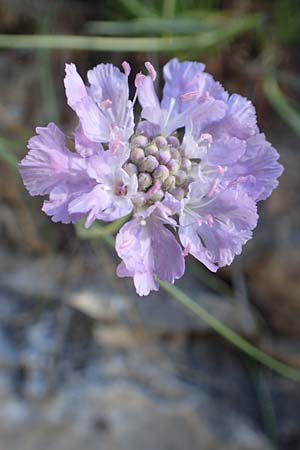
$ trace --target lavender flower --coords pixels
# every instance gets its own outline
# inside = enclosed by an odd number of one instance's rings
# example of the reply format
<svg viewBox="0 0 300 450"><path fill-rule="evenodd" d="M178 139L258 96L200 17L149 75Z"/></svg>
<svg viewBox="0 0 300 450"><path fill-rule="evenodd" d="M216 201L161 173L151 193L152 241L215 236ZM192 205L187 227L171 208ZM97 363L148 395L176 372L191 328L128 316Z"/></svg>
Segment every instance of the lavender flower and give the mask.
<svg viewBox="0 0 300 450"><path fill-rule="evenodd" d="M277 185L283 169L278 162L278 153L258 130L255 111L250 101L236 94L229 96L220 84L204 71L204 65L196 62L183 62L173 59L164 68L165 85L161 102L156 95L154 87L156 72L149 62L145 64L149 75L137 74L135 80L136 92L133 101L129 100L128 78L131 70L127 62L122 63L124 73L110 64L101 64L88 72L89 87L86 87L73 64L66 65L65 87L68 103L78 117L78 125L73 135L75 148L73 152L67 148L65 135L52 122L46 128L37 128L37 135L29 140L29 152L19 165L25 186L31 195L50 195L41 208L54 222L75 223L84 218L87 229L95 220L112 221L127 216L132 216L119 231L116 238L116 250L122 261L116 270L119 277L132 277L138 294L147 296L151 290L158 290L160 280L172 283L183 275L185 268L185 256L191 254L212 271L230 264L250 238L257 223L257 202L266 199ZM138 98L141 108L141 119L134 128L133 108ZM180 242L170 230L177 232Z"/></svg>

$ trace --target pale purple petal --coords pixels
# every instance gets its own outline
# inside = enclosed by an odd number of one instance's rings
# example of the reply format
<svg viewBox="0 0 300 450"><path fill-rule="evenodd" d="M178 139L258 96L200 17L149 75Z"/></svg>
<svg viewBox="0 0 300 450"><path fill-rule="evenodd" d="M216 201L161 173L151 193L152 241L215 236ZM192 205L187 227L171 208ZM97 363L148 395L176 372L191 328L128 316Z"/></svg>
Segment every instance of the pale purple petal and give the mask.
<svg viewBox="0 0 300 450"><path fill-rule="evenodd" d="M195 182L190 187L190 191L189 198L180 217L180 224L179 233L180 239L183 245L188 248L190 253L209 268L210 270L215 271L220 267L231 264L234 256L240 254L244 243L252 237L252 231L256 225L258 216L257 215L255 202L243 192L239 190L232 190L228 189L223 192L218 194L214 199L210 199L203 197L205 190L200 182Z"/></svg>
<svg viewBox="0 0 300 450"><path fill-rule="evenodd" d="M243 156L233 167L229 167L226 174L226 178L233 180L241 177L246 180L240 186L256 201L265 200L277 186L278 182L277 178L283 173L283 167L278 162L279 154L268 141L266 141L264 134L259 134L248 139L246 143L246 150Z"/></svg>
<svg viewBox="0 0 300 450"><path fill-rule="evenodd" d="M61 222L65 224L76 223L84 217L84 213L70 213L68 209L70 202L79 196L83 195L83 192L78 192L74 186L69 186L66 184L62 184L55 187L50 193L49 200L45 200L43 204L42 211L52 218L52 222ZM77 189L80 187L78 185Z"/></svg>
<svg viewBox="0 0 300 450"><path fill-rule="evenodd" d="M103 152L103 148L101 144L97 142L92 141L85 135L81 125L79 124L76 129L74 134L75 142L75 148L77 152L78 153L83 157L89 157Z"/></svg>
<svg viewBox="0 0 300 450"><path fill-rule="evenodd" d="M84 98L87 96L87 92L86 88L82 79L78 73L75 64L66 64L65 69L66 74L64 82L68 104L75 112L76 110L77 104Z"/></svg>
<svg viewBox="0 0 300 450"><path fill-rule="evenodd" d="M153 82L150 76L141 75L137 77L136 85L137 85L138 100L142 107L142 117L150 122L155 124L160 125L162 120L162 113L159 101L156 94Z"/></svg>
<svg viewBox="0 0 300 450"><path fill-rule="evenodd" d="M88 79L90 83L90 93L96 103L101 106L101 105L109 102L109 106L103 108L103 112L111 119L111 126L112 128L116 126L121 130L123 139L127 139L132 135L134 127L134 123L132 103L128 101L129 96L128 79L128 75L122 72L111 64L100 64L88 72Z"/></svg>
<svg viewBox="0 0 300 450"><path fill-rule="evenodd" d="M97 219L99 214L110 204L111 200L109 193L105 191L101 185L96 185L91 191L82 195L71 201L68 207L68 212L71 214L79 214L83 216L87 216L86 222L85 224L86 228L90 227L95 220Z"/></svg>
<svg viewBox="0 0 300 450"><path fill-rule="evenodd" d="M241 139L246 139L252 136L258 132L257 122L255 109L250 101L243 97L237 94L234 94L229 97L228 103L228 111L223 125L228 133Z"/></svg>
<svg viewBox="0 0 300 450"><path fill-rule="evenodd" d="M94 220L99 219L99 220L110 221L116 220L130 213L133 208L131 198L136 194L138 185L136 175L130 176L121 168L124 161L124 156L117 154L113 155L110 151L103 151L102 153L91 157L87 159L87 173L92 181L97 184L92 190L81 197L75 200L70 204L69 211L72 213L83 213L88 214L86 226L90 226Z"/></svg>
<svg viewBox="0 0 300 450"><path fill-rule="evenodd" d="M224 118L227 110L227 106L225 102L218 100L208 99L199 103L190 116L186 124L185 133L183 141L183 145L185 149L186 155L190 158L202 158L208 147L203 148L203 142L202 138L204 133L206 133L206 128L210 125L214 124L220 121Z"/></svg>
<svg viewBox="0 0 300 450"><path fill-rule="evenodd" d="M150 139L154 138L155 136L159 135L161 130L159 125L158 124L154 124L145 120L142 121L137 124L137 132L143 134L149 138Z"/></svg>
<svg viewBox="0 0 300 450"><path fill-rule="evenodd" d="M79 156L69 151L65 145L65 136L55 124L51 123L46 127L37 127L36 131L37 135L31 138L28 145L29 151L27 155L20 163L20 172L22 176L24 184L31 195L45 195L58 185L72 179L80 182L81 178L86 176L84 160Z"/></svg>
<svg viewBox="0 0 300 450"><path fill-rule="evenodd" d="M163 92L162 107L163 109L168 110L172 105L173 113L180 113L189 107L190 102L182 99L185 94L196 93L195 98L204 96L208 94L216 99L225 100L227 99L227 94L219 83L215 82L212 77L204 72L205 65L201 63L187 61L180 63L177 59L173 59L164 66L164 74L165 84Z"/></svg>
<svg viewBox="0 0 300 450"><path fill-rule="evenodd" d="M246 148L246 142L234 137L224 136L224 138L213 142L208 151L207 155L207 159L208 163L222 166L223 165L229 165L234 163L240 159L244 155Z"/></svg>
<svg viewBox="0 0 300 450"><path fill-rule="evenodd" d="M172 283L183 275L185 267L182 251L174 236L163 224L159 217L155 213L146 218L135 218L123 226L119 232L116 239L116 249L119 256L123 260L123 264L119 266L118 275L125 276L129 275L133 277L136 289L139 295L147 295L152 290L158 290L157 278Z"/></svg>
<svg viewBox="0 0 300 450"><path fill-rule="evenodd" d="M85 134L91 141L102 143L110 141L112 132L111 121L96 104L91 97L87 96L82 99L81 101L76 104L76 113L79 118Z"/></svg>

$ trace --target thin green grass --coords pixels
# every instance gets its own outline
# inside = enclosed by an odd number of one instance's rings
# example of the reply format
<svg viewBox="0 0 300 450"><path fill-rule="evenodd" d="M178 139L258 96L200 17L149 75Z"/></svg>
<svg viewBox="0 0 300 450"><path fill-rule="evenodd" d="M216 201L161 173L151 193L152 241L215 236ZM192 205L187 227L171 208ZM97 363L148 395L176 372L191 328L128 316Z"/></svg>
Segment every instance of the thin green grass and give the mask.
<svg viewBox="0 0 300 450"><path fill-rule="evenodd" d="M257 28L261 23L259 14L258 15L245 16L230 22L223 26L213 30L203 32L199 34L182 36L144 37L122 37L90 36L64 35L4 35L0 35L0 48L15 49L51 49L62 50L66 49L73 50L120 52L152 52L169 53L181 51L188 51L192 50L203 51L214 49L222 46L242 33Z"/></svg>
<svg viewBox="0 0 300 450"><path fill-rule="evenodd" d="M261 350L217 319L178 287L162 281L159 281L160 287L175 300L199 319L203 321L211 327L216 333L220 335L238 349L253 359L277 373L296 382L300 382L300 370L291 367L277 360L270 355ZM114 238L110 233L107 225L103 234L98 235L102 239L110 246L114 248ZM84 238L89 240L89 232L91 240L98 236L93 232L93 226L91 231L87 230L84 231ZM117 222L114 232L122 225L122 221ZM76 227L79 232L79 237L83 231L80 228ZM97 230L99 230L100 225L97 224Z"/></svg>
<svg viewBox="0 0 300 450"><path fill-rule="evenodd" d="M292 129L296 134L300 136L300 113L294 109L285 96L281 90L275 77L271 75L266 77L263 84L263 89L266 96L270 103L278 114Z"/></svg>

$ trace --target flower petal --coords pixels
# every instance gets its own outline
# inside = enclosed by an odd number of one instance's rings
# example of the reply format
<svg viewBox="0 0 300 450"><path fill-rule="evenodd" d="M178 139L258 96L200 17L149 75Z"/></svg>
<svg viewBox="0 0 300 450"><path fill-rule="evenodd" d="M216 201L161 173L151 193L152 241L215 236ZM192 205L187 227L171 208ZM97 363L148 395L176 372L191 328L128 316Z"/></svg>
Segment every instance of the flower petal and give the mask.
<svg viewBox="0 0 300 450"><path fill-rule="evenodd" d="M133 276L138 295L147 295L152 290L157 290L158 286L156 278L172 283L183 275L185 268L184 257L180 246L173 235L163 224L159 216L154 213L146 218L136 218L125 224L118 233L116 240L116 249L119 256L124 262L119 266L118 275L123 276Z"/></svg>
<svg viewBox="0 0 300 450"><path fill-rule="evenodd" d="M134 127L134 123L132 103L128 101L129 96L128 79L128 75L122 72L116 67L111 64L100 64L88 72L88 79L91 85L90 92L95 102L100 105L104 102L110 101L109 111L110 109L109 116L112 120L112 127L116 126L121 129L123 129L123 139L126 140L132 135Z"/></svg>
<svg viewBox="0 0 300 450"><path fill-rule="evenodd" d="M198 182L192 184L190 188L190 198L180 217L180 222L179 235L183 246L189 248L189 252L211 270L214 271L223 266L231 264L235 255L241 254L242 245L248 241L252 236L252 231L256 225L258 216L257 215L255 202L242 191L228 189L218 195L212 202L199 202L203 191L203 186Z"/></svg>
<svg viewBox="0 0 300 450"><path fill-rule="evenodd" d="M87 91L83 81L77 71L75 64L66 64L65 69L66 74L64 80L64 82L66 93L68 104L75 112L76 110L76 106L81 100L87 96Z"/></svg>
<svg viewBox="0 0 300 450"><path fill-rule="evenodd" d="M65 136L55 124L51 123L46 127L37 127L36 131L37 135L31 138L28 144L29 152L20 164L20 172L22 176L24 184L31 195L44 195L48 193L59 184L64 183L67 179L71 180L74 179L79 180L85 176L85 162L81 157L69 151L65 145Z"/></svg>
<svg viewBox="0 0 300 450"><path fill-rule="evenodd" d="M70 213L68 209L69 204L76 198L81 196L83 192L78 192L74 186L69 186L66 184L62 184L55 187L50 193L49 200L45 200L43 204L42 211L52 218L52 222L61 222L65 224L76 223L84 217L84 213Z"/></svg>
<svg viewBox="0 0 300 450"><path fill-rule="evenodd" d="M241 185L246 192L256 201L264 200L269 197L273 190L277 187L278 183L277 178L283 173L283 167L278 162L279 154L269 142L265 138L265 134L258 134L247 140L245 153L239 162L231 168L228 168L227 178L235 179L242 176L246 181Z"/></svg>
<svg viewBox="0 0 300 450"><path fill-rule="evenodd" d="M163 92L162 108L166 110L170 108L171 103L175 100L175 103L173 107L173 112L182 113L185 109L189 107L190 101L186 101L181 98L186 94L197 93L196 97L201 97L208 94L215 99L226 100L228 96L221 85L221 84L215 81L212 76L204 72L205 65L201 63L187 61L180 63L177 59L173 59L164 66L164 74L165 84Z"/></svg>
<svg viewBox="0 0 300 450"><path fill-rule="evenodd" d="M162 113L159 101L155 91L153 81L150 76L140 75L137 79L137 86L138 100L142 107L142 117L150 122L154 124L160 125L162 120Z"/></svg>
<svg viewBox="0 0 300 450"><path fill-rule="evenodd" d="M246 139L251 136L255 134L258 130L255 109L250 101L244 97L237 94L234 94L229 97L228 104L228 112L225 119L227 131L233 136L235 136L241 139Z"/></svg>
<svg viewBox="0 0 300 450"><path fill-rule="evenodd" d="M82 126L79 124L76 129L74 134L75 140L75 147L78 154L85 158L85 157L89 157L103 152L103 148L101 144L100 143L91 141L84 133Z"/></svg>

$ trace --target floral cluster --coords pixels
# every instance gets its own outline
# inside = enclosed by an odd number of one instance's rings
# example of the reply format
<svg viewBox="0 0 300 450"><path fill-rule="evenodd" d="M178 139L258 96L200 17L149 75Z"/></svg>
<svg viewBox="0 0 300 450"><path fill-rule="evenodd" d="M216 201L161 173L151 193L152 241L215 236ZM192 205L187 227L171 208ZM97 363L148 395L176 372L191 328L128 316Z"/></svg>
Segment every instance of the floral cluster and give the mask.
<svg viewBox="0 0 300 450"><path fill-rule="evenodd" d="M37 135L29 140L29 152L20 164L20 170L25 186L31 195L50 195L44 202L42 209L54 222L75 223L84 218L87 229L96 220L112 222L123 217L129 217L116 236L116 250L121 260L116 273L121 277L132 277L138 294L147 296L151 290L158 290L160 280L172 283L183 275L185 268L185 256L191 254L212 271L230 264L250 238L258 220L257 202L266 199L277 185L277 180L283 169L278 162L278 153L258 130L254 106L247 99L237 94L229 95L213 77L204 71L204 65L196 62L180 62L173 58L163 69L165 83L161 103L156 95L154 85L157 73L149 62L145 63L147 74L138 73L135 78L135 94L133 100L129 100L128 78L132 69L126 61L122 65L122 71L110 64L100 64L87 73L89 85L85 85L74 64L66 64L65 86L68 105L75 111L79 122L73 136L75 151L67 149L65 136L53 122L46 127L36 129ZM134 109L138 99L141 108L140 119L134 125Z"/></svg>

